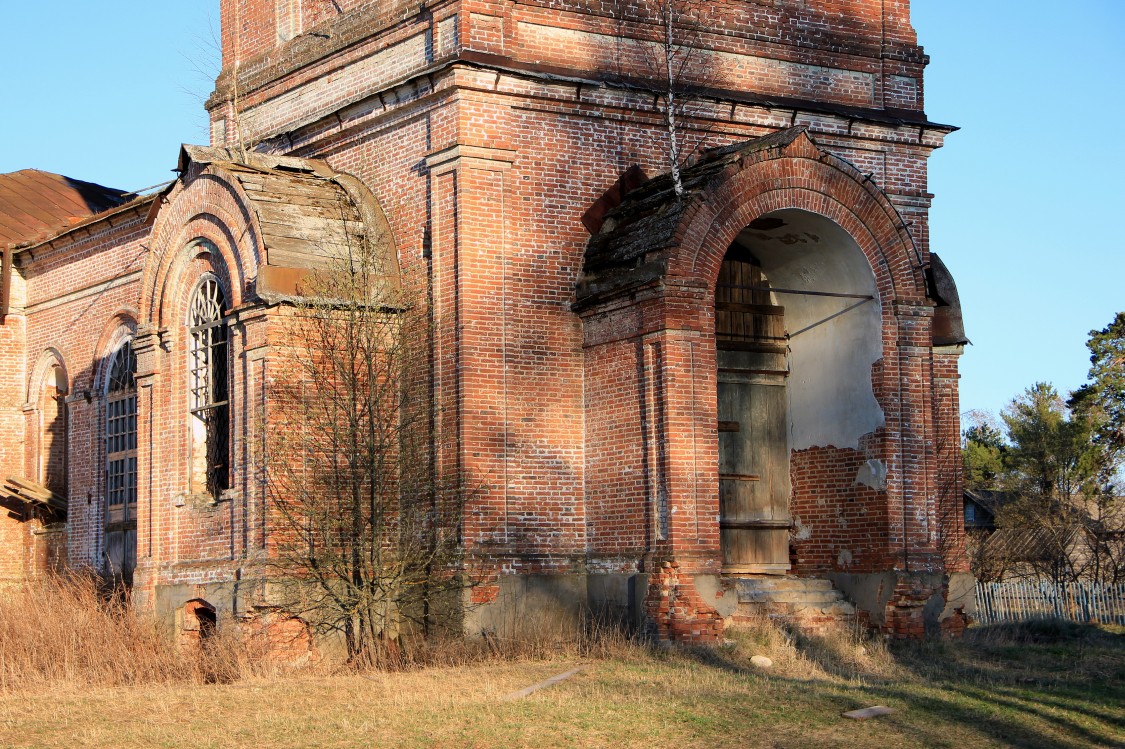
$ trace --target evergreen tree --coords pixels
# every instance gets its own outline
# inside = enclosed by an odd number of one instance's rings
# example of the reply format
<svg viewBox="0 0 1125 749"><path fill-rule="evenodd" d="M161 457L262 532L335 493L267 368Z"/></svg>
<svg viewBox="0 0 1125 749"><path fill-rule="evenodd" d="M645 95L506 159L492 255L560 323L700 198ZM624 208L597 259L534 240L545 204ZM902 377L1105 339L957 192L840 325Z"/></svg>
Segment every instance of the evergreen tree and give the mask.
<svg viewBox="0 0 1125 749"><path fill-rule="evenodd" d="M1088 374L1089 382L1074 392L1070 400L1070 407L1090 419L1094 432L1094 440L1114 463L1120 463L1120 455L1125 449L1125 312L1121 312L1105 329L1091 331L1087 346L1090 351L1091 366Z"/></svg>
<svg viewBox="0 0 1125 749"><path fill-rule="evenodd" d="M1074 417L1053 386L1046 383L1036 383L1011 402L1002 415L1011 445L1007 452L1004 488L1010 492L1046 503L1054 503L1069 500L1091 489L1096 478L1090 469L1093 462L1090 454L1090 422L1080 416Z"/></svg>
<svg viewBox="0 0 1125 749"><path fill-rule="evenodd" d="M1003 435L999 429L984 418L977 417L976 422L965 430L962 450L964 487L974 490L995 490L1004 475L1004 459L1007 447Z"/></svg>

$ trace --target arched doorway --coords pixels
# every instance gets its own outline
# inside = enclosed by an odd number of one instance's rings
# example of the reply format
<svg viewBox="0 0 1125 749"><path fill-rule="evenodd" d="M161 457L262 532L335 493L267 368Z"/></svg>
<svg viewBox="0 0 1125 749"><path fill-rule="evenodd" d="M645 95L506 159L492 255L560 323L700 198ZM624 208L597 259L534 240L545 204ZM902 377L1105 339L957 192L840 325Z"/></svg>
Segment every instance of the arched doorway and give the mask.
<svg viewBox="0 0 1125 749"><path fill-rule="evenodd" d="M883 413L873 393L871 367L882 355L880 316L873 272L855 240L833 221L805 210L783 209L756 219L735 238L723 259L715 287L716 378L719 445L720 531L724 570L733 573L786 573L790 568L790 533L794 523L790 456L814 448L856 448L883 423ZM825 487L819 500L825 518L818 518L818 529L832 514L831 502L844 500L848 486Z"/></svg>

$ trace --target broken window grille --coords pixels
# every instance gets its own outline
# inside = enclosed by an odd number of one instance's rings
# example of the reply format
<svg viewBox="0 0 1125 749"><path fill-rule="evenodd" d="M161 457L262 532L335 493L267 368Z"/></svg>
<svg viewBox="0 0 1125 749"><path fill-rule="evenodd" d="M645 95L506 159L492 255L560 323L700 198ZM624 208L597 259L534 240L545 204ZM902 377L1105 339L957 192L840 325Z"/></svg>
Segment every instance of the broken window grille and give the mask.
<svg viewBox="0 0 1125 749"><path fill-rule="evenodd" d="M206 487L206 491L217 500L229 486L229 461L228 438L229 430L228 343L228 328L223 319L225 298L215 276L204 276L192 299L189 318L190 346L190 411L192 416L194 484Z"/></svg>

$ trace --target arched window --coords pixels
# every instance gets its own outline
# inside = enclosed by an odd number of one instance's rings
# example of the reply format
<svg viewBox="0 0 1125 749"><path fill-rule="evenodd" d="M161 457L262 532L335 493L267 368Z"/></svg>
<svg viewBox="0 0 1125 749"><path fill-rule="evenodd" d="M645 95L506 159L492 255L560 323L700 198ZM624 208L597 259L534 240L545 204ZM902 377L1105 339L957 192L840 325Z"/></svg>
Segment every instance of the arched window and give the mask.
<svg viewBox="0 0 1125 749"><path fill-rule="evenodd" d="M217 278L206 274L192 297L189 311L190 355L189 361L190 405L192 428L192 491L205 491L217 500L229 486L229 461L228 438L229 430L228 343L228 329L223 319L226 302Z"/></svg>
<svg viewBox="0 0 1125 749"><path fill-rule="evenodd" d="M65 398L67 394L66 374L62 367L57 362L47 370L40 396L39 412L40 416L40 479L42 484L56 494L66 497L67 491L67 418Z"/></svg>
<svg viewBox="0 0 1125 749"><path fill-rule="evenodd" d="M105 488L106 506L104 527L106 544L105 556L109 574L130 584L136 561L137 459L137 392L135 378L136 360L131 341L127 341L113 354L107 385L105 434L106 438L106 457Z"/></svg>

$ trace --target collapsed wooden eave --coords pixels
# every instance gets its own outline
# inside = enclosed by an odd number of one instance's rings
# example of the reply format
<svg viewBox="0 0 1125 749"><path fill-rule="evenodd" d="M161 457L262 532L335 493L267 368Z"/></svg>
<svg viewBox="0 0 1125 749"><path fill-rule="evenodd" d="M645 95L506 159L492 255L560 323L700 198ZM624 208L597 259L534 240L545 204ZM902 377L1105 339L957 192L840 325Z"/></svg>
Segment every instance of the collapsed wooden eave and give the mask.
<svg viewBox="0 0 1125 749"><path fill-rule="evenodd" d="M21 508L25 519L30 515L30 511L37 509L46 512L55 519L62 520L66 519L68 508L68 502L67 498L55 493L42 484L25 479L8 476L0 487L0 500L9 505Z"/></svg>

